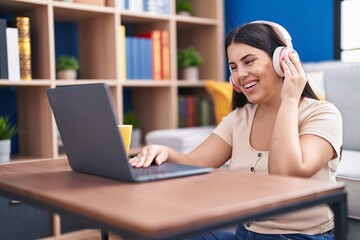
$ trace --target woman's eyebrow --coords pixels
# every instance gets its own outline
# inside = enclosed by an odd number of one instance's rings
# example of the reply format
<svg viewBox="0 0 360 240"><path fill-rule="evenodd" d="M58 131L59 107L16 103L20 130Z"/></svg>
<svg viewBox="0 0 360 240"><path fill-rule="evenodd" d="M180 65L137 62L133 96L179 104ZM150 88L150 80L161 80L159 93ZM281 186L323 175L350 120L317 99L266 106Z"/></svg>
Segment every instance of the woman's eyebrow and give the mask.
<svg viewBox="0 0 360 240"><path fill-rule="evenodd" d="M252 53L248 53L250 54L247 54L240 59L240 61L244 61L247 57L251 56L255 56L256 55ZM231 64L236 64L236 63L232 61L227 63L230 65Z"/></svg>
<svg viewBox="0 0 360 240"><path fill-rule="evenodd" d="M248 53L250 54L247 54L240 59L240 61L244 61L247 57L251 56L255 56L256 55L252 53Z"/></svg>

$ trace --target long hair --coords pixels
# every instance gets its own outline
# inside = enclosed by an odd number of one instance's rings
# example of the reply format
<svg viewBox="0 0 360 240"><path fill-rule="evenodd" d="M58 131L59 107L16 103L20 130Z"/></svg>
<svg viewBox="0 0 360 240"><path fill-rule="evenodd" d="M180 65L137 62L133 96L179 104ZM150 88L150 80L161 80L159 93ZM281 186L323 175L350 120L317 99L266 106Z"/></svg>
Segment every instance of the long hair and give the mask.
<svg viewBox="0 0 360 240"><path fill-rule="evenodd" d="M226 57L228 57L227 52L228 47L233 43L243 43L256 48L260 49L264 51L272 58L273 53L277 47L282 46L286 46L285 42L279 34L274 30L272 26L266 24L260 23L250 23L234 29L227 34L225 41L225 51ZM232 108L233 110L239 107L242 107L249 102L244 94L236 92L237 91L233 90L232 99ZM319 100L311 87L308 82L307 82L301 95L303 97L307 97Z"/></svg>

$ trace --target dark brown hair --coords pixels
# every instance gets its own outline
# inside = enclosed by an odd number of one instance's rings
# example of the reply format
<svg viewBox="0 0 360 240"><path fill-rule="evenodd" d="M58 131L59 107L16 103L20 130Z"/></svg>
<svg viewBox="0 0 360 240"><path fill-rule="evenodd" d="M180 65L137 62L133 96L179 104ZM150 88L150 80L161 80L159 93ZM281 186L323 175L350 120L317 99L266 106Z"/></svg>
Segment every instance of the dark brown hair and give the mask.
<svg viewBox="0 0 360 240"><path fill-rule="evenodd" d="M286 46L285 42L273 28L272 26L266 24L260 23L250 23L234 29L227 34L225 41L225 53L228 58L227 51L228 47L233 43L243 43L256 48L260 49L264 51L272 58L272 55L276 48L280 46ZM233 90L232 103L232 108L233 110L239 107L243 107L248 101L244 94L237 92ZM302 93L301 97L307 97L319 100L314 92L308 82L307 82Z"/></svg>

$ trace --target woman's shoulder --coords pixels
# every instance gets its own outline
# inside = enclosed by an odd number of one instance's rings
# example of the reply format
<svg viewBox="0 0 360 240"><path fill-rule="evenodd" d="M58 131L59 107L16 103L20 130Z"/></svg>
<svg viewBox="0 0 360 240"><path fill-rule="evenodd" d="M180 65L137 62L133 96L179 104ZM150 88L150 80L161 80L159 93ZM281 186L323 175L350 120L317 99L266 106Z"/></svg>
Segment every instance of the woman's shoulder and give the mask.
<svg viewBox="0 0 360 240"><path fill-rule="evenodd" d="M330 113L335 114L340 116L341 115L339 110L338 110L336 106L329 102L324 100L320 100L304 97L301 104L300 103L299 112L300 114L319 113L317 114L325 113L323 114Z"/></svg>

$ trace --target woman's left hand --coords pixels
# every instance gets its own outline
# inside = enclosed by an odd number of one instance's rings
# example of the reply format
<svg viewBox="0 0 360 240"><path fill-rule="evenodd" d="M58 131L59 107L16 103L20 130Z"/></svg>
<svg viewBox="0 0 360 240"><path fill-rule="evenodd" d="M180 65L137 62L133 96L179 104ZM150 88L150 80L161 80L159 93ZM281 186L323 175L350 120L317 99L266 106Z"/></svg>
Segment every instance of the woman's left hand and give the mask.
<svg viewBox="0 0 360 240"><path fill-rule="evenodd" d="M292 99L298 102L300 98L307 81L306 75L298 58L295 54L291 53L289 53L284 59L282 63L282 65L284 72L285 77L281 93L281 96L283 100L288 99Z"/></svg>

